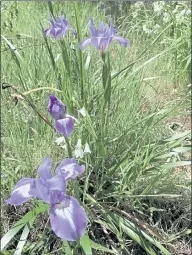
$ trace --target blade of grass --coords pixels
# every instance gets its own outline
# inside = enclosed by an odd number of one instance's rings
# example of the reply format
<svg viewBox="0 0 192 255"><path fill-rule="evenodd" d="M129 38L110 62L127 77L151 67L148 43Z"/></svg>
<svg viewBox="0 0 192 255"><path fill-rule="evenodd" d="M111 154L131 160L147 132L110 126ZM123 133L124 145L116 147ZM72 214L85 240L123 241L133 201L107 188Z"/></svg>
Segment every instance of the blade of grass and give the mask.
<svg viewBox="0 0 192 255"><path fill-rule="evenodd" d="M19 231L21 229L31 220L32 220L35 215L35 217L39 214L46 211L49 207L50 206L46 204L42 204L37 207L29 212L12 227L2 238L1 241L1 252L5 247Z"/></svg>
<svg viewBox="0 0 192 255"><path fill-rule="evenodd" d="M31 228L35 220L35 217L31 219L25 226L22 234L20 238L20 240L18 244L15 252L14 255L21 255L22 253L23 248L27 240L27 238L29 234Z"/></svg>

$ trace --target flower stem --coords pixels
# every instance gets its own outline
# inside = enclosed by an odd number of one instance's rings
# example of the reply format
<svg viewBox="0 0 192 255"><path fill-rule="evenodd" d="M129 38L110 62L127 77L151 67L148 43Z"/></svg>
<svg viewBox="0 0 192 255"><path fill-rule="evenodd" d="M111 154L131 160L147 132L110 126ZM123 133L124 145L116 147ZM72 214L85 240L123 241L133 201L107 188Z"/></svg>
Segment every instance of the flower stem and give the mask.
<svg viewBox="0 0 192 255"><path fill-rule="evenodd" d="M102 165L101 182L103 181L104 173L104 165L106 153L105 139L107 134L108 126L108 116L110 108L111 90L111 75L110 64L109 53L107 53L103 52L101 55L103 62L102 76L103 88L104 91L103 96L101 99L101 135L102 147L100 151L101 153L100 155L102 159ZM106 108L107 106L107 110L106 112Z"/></svg>
<svg viewBox="0 0 192 255"><path fill-rule="evenodd" d="M66 137L64 137L65 139L65 141L67 145L68 154L69 158L72 158L72 152L71 147L69 141L70 140Z"/></svg>

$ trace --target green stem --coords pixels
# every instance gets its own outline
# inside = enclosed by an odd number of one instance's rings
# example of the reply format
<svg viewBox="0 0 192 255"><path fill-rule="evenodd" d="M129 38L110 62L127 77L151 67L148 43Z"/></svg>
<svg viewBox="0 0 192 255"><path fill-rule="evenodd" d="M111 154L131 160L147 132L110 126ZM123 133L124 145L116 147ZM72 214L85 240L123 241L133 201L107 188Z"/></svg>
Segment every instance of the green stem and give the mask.
<svg viewBox="0 0 192 255"><path fill-rule="evenodd" d="M79 49L79 53L80 65L80 79L81 95L81 99L85 106L86 108L87 106L87 101L85 100L84 91L85 93L84 88L84 82L83 77L84 79L83 66L83 57L81 49ZM80 22L79 17L78 4L76 1L74 5L75 11L76 25L78 37L78 42L82 41L81 40L81 35Z"/></svg>
<svg viewBox="0 0 192 255"><path fill-rule="evenodd" d="M103 96L101 99L101 139L102 143L101 144L102 148L100 150L101 154L100 155L102 159L102 169L101 182L103 181L104 173L104 165L106 152L105 139L107 132L108 122L108 118L110 107L111 87L111 74L110 65L109 54L103 52L101 55L103 62L102 77L103 87L104 91ZM106 108L107 106L107 112L105 112Z"/></svg>
<svg viewBox="0 0 192 255"><path fill-rule="evenodd" d="M68 154L69 158L72 158L72 152L71 147L69 141L70 140L66 137L64 137L65 139L65 141L67 145Z"/></svg>

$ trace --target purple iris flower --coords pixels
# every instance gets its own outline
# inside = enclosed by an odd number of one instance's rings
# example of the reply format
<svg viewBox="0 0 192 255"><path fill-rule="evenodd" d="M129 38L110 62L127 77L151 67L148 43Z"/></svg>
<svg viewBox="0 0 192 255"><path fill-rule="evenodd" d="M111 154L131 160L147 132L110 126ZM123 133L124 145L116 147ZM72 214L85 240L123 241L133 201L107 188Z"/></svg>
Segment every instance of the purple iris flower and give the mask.
<svg viewBox="0 0 192 255"><path fill-rule="evenodd" d="M40 178L35 179L29 178L24 178L19 181L15 186L12 192L10 198L6 202L12 205L20 205L34 197L38 198L44 202L50 204L50 220L51 226L55 234L62 239L70 241L74 241L78 239L84 235L85 230L87 222L87 217L84 209L74 197L66 195L66 184L67 180L73 179L84 172L84 166L79 166L74 159L67 159L61 162L61 164L57 167L58 175L53 176L51 172L52 161L48 158L44 158L42 165L38 169L38 173Z"/></svg>
<svg viewBox="0 0 192 255"><path fill-rule="evenodd" d="M66 137L69 137L72 132L73 132L74 128L74 122L73 118L69 115L66 115L66 111L67 107L55 96L54 95L50 95L49 103L48 108L49 113L50 113L55 120L55 125L56 131L62 134Z"/></svg>
<svg viewBox="0 0 192 255"><path fill-rule="evenodd" d="M77 37L77 33L76 30L69 26L69 24L67 20L64 16L58 16L55 21L54 21L53 17L50 17L50 23L51 25L49 29L47 29L43 30L44 36L47 37L49 35L55 39L57 39L65 35L68 30L72 30L75 36L75 38Z"/></svg>
<svg viewBox="0 0 192 255"><path fill-rule="evenodd" d="M90 19L90 27L89 25L90 30L91 38L86 39L81 42L80 42L79 46L81 50L82 50L89 45L93 44L97 49L103 53L104 52L107 50L112 41L116 40L118 43L126 47L130 46L129 45L129 41L126 39L116 35L116 31L114 27L113 26L111 16L110 18L110 24L109 28L105 23L102 22L99 27L99 29L97 29L95 28L93 18Z"/></svg>

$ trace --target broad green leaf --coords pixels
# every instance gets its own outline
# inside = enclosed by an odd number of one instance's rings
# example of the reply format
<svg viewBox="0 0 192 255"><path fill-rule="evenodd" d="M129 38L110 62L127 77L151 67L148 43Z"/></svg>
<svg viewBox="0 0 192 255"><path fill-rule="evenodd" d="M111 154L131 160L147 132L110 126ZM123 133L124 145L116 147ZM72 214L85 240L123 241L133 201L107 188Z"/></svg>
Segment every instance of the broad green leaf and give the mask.
<svg viewBox="0 0 192 255"><path fill-rule="evenodd" d="M73 255L73 251L72 251L68 242L69 241L63 241L63 251L64 251L66 255Z"/></svg>
<svg viewBox="0 0 192 255"><path fill-rule="evenodd" d="M102 245L95 242L91 240L90 241L91 247L96 250L99 250L103 252L108 252L109 253L116 254L116 252L103 246Z"/></svg>
<svg viewBox="0 0 192 255"><path fill-rule="evenodd" d="M90 243L91 240L90 239L88 235L86 233L80 240L80 244L82 248L86 255L92 255L92 249Z"/></svg>

